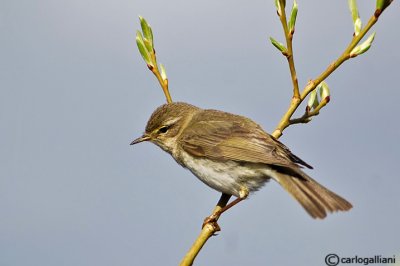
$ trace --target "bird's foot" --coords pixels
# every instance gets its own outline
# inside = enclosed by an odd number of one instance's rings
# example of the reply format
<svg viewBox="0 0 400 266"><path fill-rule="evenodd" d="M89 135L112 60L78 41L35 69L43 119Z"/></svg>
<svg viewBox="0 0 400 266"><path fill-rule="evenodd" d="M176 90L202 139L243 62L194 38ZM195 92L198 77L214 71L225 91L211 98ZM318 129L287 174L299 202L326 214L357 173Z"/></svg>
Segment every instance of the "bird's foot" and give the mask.
<svg viewBox="0 0 400 266"><path fill-rule="evenodd" d="M217 222L218 217L219 219L219 214L215 213L205 218L203 223L202 225L202 229L208 224L212 226L214 230L215 231L219 231L221 230Z"/></svg>
<svg viewBox="0 0 400 266"><path fill-rule="evenodd" d="M217 222L217 221L222 213L229 209L241 201L245 199L246 199L249 194L248 188L244 187L240 190L239 197L235 199L235 200L216 211L211 215L205 218L203 223L202 225L202 229L207 225L211 225L213 228L215 232L221 230Z"/></svg>

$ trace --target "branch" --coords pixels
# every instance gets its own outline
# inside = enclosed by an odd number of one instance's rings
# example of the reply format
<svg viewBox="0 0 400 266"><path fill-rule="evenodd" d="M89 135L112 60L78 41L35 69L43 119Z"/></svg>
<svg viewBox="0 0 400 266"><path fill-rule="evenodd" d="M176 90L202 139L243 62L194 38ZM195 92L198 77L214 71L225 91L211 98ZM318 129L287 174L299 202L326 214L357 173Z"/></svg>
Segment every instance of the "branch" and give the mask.
<svg viewBox="0 0 400 266"><path fill-rule="evenodd" d="M136 38L136 42L140 53L146 63L148 67L156 77L160 84L162 88L168 103L172 103L172 99L169 92L168 85L168 79L166 74L165 67L161 64L157 65L156 53L154 48L153 35L151 27L143 17L139 16L141 24L142 32L137 31Z"/></svg>
<svg viewBox="0 0 400 266"><path fill-rule="evenodd" d="M292 124L307 122L303 119L297 119L291 120L291 118L299 106L310 93L323 81L339 67L343 63L349 59L357 56L363 53L369 49L373 40L374 35L367 39L365 42L358 46L357 45L366 34L377 21L381 12L378 8L373 15L372 15L367 24L359 33L358 35L354 35L352 40L342 54L332 63L328 66L326 70L313 80L309 81L308 83L301 93L299 99L293 98L287 111L282 117L278 125L272 134L275 138L279 138L282 134L285 129Z"/></svg>
<svg viewBox="0 0 400 266"><path fill-rule="evenodd" d="M286 42L286 46L283 44L275 40L274 38L270 37L271 42L286 58L288 62L290 71L293 88L293 95L292 99L296 101L300 98L299 88L297 76L294 62L292 41L295 30L295 25L297 14L298 8L296 0L294 0L289 22L288 24L285 11L285 0L275 0L276 7L277 9L277 13L280 19L283 29L285 37Z"/></svg>
<svg viewBox="0 0 400 266"><path fill-rule="evenodd" d="M306 123L310 122L312 117L318 115L320 110L330 101L330 96L326 96L328 97L324 97L320 103L312 110L311 111L311 107L308 105L304 114L300 118L290 119L289 122L290 125L302 123Z"/></svg>
<svg viewBox="0 0 400 266"><path fill-rule="evenodd" d="M291 14L290 25L288 25L285 9L285 0L279 0L279 6L280 10L278 12L279 17L283 28L286 41L286 47L287 47L285 55L288 61L291 76L293 87L293 98L297 99L300 98L298 81L294 63L292 42L294 33L294 27L297 14L297 5L296 1L294 1L292 10Z"/></svg>
<svg viewBox="0 0 400 266"><path fill-rule="evenodd" d="M148 65L148 67L156 77L158 79L159 83L161 86L165 95L168 104L172 102L172 99L169 92L168 85L168 79L165 74L165 76L162 74L165 73L165 69L163 65L161 64L160 63L161 73L159 70L156 64L155 67ZM156 60L155 57L155 51L154 54L154 60Z"/></svg>
<svg viewBox="0 0 400 266"><path fill-rule="evenodd" d="M225 207L229 201L232 195L222 194L216 206L213 211L211 216L216 216L214 222L210 223L205 223L203 227L201 232L195 241L192 246L183 259L180 264L180 266L188 266L192 265L194 260L204 245L210 237L214 235L217 231L221 231L217 223L216 223L220 217L219 213L221 209Z"/></svg>

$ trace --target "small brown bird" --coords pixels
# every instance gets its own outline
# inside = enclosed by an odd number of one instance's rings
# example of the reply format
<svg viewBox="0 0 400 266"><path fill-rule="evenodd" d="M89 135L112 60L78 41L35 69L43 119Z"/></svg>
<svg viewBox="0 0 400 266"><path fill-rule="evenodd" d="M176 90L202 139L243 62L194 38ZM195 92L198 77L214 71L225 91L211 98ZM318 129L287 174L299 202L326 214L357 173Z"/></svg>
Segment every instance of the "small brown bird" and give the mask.
<svg viewBox="0 0 400 266"><path fill-rule="evenodd" d="M256 123L245 117L215 110L205 110L186 103L177 102L163 105L157 108L151 116L147 124L144 135L133 141L131 145L146 141L152 142L170 154L179 164L188 169L203 182L217 191L243 199L247 197L250 192L256 191L272 178L294 197L313 218L325 218L328 212L346 211L352 208L351 204L347 201L318 183L301 170L302 166L313 168L295 155L284 145L266 132Z"/></svg>

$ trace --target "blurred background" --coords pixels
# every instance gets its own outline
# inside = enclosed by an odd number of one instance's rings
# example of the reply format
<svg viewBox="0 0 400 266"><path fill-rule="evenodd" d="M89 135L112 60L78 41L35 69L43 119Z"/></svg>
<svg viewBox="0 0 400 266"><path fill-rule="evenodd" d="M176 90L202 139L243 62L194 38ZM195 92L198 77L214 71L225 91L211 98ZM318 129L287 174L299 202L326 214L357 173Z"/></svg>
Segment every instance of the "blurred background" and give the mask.
<svg viewBox="0 0 400 266"><path fill-rule="evenodd" d="M158 60L166 66L173 100L188 102L204 108L213 108L249 116L271 133L289 104L292 91L287 61L269 42L270 35L283 43L283 34L273 1L178 1L36 0L2 0L0 4L0 213L0 266L39 265L177 265L198 234L203 220L212 210L220 195L200 182L188 171L177 165L171 157L152 144L147 143L131 147L130 141L142 134L147 120L154 109L166 101L160 87L136 49L135 32L140 28L138 15L144 16L153 28ZM281 139L293 152L315 168L309 174L324 185L351 201L355 207L350 212L331 215L325 220L313 220L283 189L273 182L224 215L219 222L223 232L207 242L195 265L324 265L325 256L331 252L343 257L383 255L400 259L398 226L400 222L399 165L400 152L398 115L400 111L398 80L400 55L399 6L396 0L384 13L373 30L377 32L373 45L367 53L345 63L327 81L331 89L331 101L311 123L289 127ZM300 87L323 71L343 50L352 38L353 28L347 1L300 1L294 43L294 53ZM365 24L375 8L375 1L359 1L361 18ZM303 114L304 104L296 115Z"/></svg>

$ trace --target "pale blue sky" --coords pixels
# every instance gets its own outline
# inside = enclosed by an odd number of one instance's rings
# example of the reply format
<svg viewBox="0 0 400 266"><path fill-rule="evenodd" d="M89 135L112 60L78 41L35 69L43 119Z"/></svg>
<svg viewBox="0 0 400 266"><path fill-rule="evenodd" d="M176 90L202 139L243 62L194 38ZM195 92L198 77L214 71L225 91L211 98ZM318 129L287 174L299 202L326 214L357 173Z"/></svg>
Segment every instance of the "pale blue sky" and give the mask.
<svg viewBox="0 0 400 266"><path fill-rule="evenodd" d="M149 144L130 146L130 141L141 134L152 111L165 102L161 89L136 50L135 31L139 28L138 15L146 17L152 26L159 60L166 65L173 100L190 102L201 107L219 109L250 117L271 132L290 103L291 85L286 61L268 41L269 36L283 40L273 1L178 1L36 0L2 0L0 4L0 183L0 266L119 265L177 265L199 232L203 218L209 214L220 194L208 188L156 146ZM352 212L331 215L324 221L313 220L278 184L271 183L222 217L220 224L223 231L209 241L198 258L197 265L323 265L326 254L335 253L341 256L392 256L400 253L398 227L400 223L399 164L400 152L398 115L400 111L398 82L400 54L399 7L396 0L373 29L378 33L369 52L346 63L327 80L331 88L331 102L311 123L288 128L281 140L297 155L315 167L307 173L354 204ZM296 64L301 88L337 57L352 37L352 24L346 1L299 1L298 23L294 43ZM359 1L361 17L365 23L374 8L373 1Z"/></svg>

